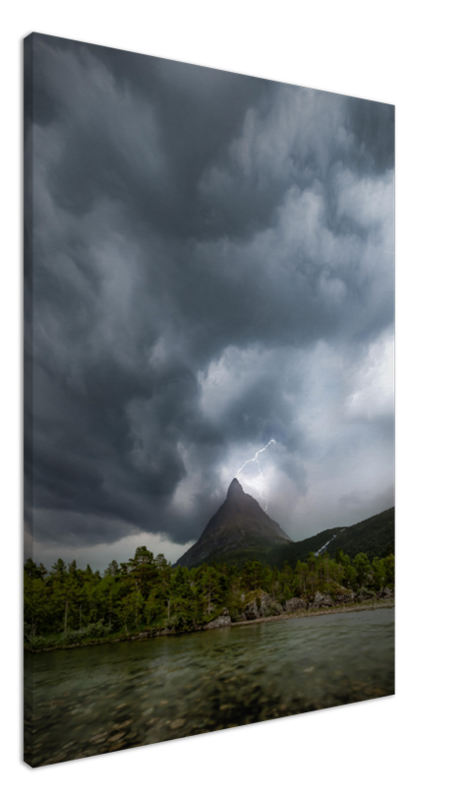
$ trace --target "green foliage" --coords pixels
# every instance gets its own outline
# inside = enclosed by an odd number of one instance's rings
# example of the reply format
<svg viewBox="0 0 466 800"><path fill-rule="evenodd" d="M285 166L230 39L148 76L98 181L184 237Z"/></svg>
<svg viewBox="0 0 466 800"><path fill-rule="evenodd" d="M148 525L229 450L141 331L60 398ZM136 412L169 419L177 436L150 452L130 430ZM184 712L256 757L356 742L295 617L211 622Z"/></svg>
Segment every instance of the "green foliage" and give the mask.
<svg viewBox="0 0 466 800"><path fill-rule="evenodd" d="M279 595L279 600L282 604L291 599L294 595L293 587L287 583L284 582L281 588Z"/></svg>
<svg viewBox="0 0 466 800"><path fill-rule="evenodd" d="M54 578L58 580L64 580L66 573L66 564L60 557L56 563L52 566L51 575Z"/></svg>
<svg viewBox="0 0 466 800"><path fill-rule="evenodd" d="M363 589L361 590L364 594L364 596L372 597L374 600L377 596L377 595L375 591L371 588L367 587L363 587Z"/></svg>
<svg viewBox="0 0 466 800"><path fill-rule="evenodd" d="M385 560L384 560L377 557L373 559L372 564L371 570L373 581L372 581L374 586L377 590L381 590L385 587L387 580L387 570Z"/></svg>
<svg viewBox="0 0 466 800"><path fill-rule="evenodd" d="M74 645L111 637L130 636L146 630L158 631L166 629L179 633L198 629L216 618L226 606L233 620L239 618L247 603L254 602L261 606L261 599L267 594L267 616L281 614L281 604L294 597L309 599L318 591L337 597L360 591L374 594L395 585L394 556L374 557L371 562L366 553L357 553L353 559L340 548L333 559L326 553L316 556L312 552L294 564L285 561L281 569L262 563L256 559L248 561L242 566L235 564L202 564L196 567L171 567L161 553L156 557L144 547L138 547L133 558L122 565L113 560L102 576L88 567L83 571L73 562L67 567L62 559L58 559L49 573L28 558L24 568L24 635L26 644L34 650L53 645Z"/></svg>
<svg viewBox="0 0 466 800"><path fill-rule="evenodd" d="M97 623L91 623L82 629L74 630L67 630L67 632L62 635L61 640L67 644L73 644L83 640L92 640L102 638L108 636L111 631L111 626L104 624L104 620L100 619Z"/></svg>
<svg viewBox="0 0 466 800"><path fill-rule="evenodd" d="M353 588L351 589L356 589L358 585L357 578L357 571L354 566L352 566L350 562L345 566L344 573L344 582L343 580L344 585Z"/></svg>
<svg viewBox="0 0 466 800"><path fill-rule="evenodd" d="M320 584L319 591L330 596L334 599L342 595L350 595L351 591L350 587L344 585L333 580Z"/></svg>
<svg viewBox="0 0 466 800"><path fill-rule="evenodd" d="M92 623L88 625L86 629L84 629L87 636L94 638L100 638L105 636L109 634L111 630L111 626L105 625L103 619L101 619L96 623Z"/></svg>
<svg viewBox="0 0 466 800"><path fill-rule="evenodd" d="M373 578L370 570L371 566L368 558L365 553L360 553L353 559L353 567L355 568L357 580L359 587L362 587L367 582L367 578L371 575L371 583Z"/></svg>
<svg viewBox="0 0 466 800"><path fill-rule="evenodd" d="M146 546L141 546L136 549L134 558L130 560L130 564L134 567L142 565L150 565L154 564L154 558L153 553L148 550Z"/></svg>
<svg viewBox="0 0 466 800"><path fill-rule="evenodd" d="M43 578L47 573L47 571L41 562L38 568L31 558L28 558L26 562L24 567L25 573L28 577L33 578Z"/></svg>
<svg viewBox="0 0 466 800"><path fill-rule="evenodd" d="M386 576L387 586L393 588L395 584L395 559L394 554L390 554L384 559L385 563Z"/></svg>
<svg viewBox="0 0 466 800"><path fill-rule="evenodd" d="M278 603L274 602L272 602L267 608L265 616L278 616L281 612L282 614L282 608Z"/></svg>
<svg viewBox="0 0 466 800"><path fill-rule="evenodd" d="M33 650L37 649L41 649L46 646L48 642L47 637L43 636L32 636L28 638L28 644Z"/></svg>
<svg viewBox="0 0 466 800"><path fill-rule="evenodd" d="M249 561L245 563L242 572L242 577L244 586L246 590L251 590L253 589L257 591L262 582L262 577L264 569L263 565L258 561Z"/></svg>

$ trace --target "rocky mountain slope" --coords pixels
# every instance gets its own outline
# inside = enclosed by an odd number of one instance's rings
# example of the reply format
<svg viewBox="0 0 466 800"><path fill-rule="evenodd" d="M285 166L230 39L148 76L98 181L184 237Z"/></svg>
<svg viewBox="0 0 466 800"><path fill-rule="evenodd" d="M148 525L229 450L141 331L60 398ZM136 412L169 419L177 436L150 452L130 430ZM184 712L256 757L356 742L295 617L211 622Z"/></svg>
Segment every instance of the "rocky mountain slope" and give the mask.
<svg viewBox="0 0 466 800"><path fill-rule="evenodd" d="M193 566L201 562L214 559L220 561L233 555L238 551L274 548L279 545L285 546L290 545L291 539L274 520L269 517L254 498L244 492L236 477L230 484L225 501L208 523L200 538L178 561L176 566Z"/></svg>

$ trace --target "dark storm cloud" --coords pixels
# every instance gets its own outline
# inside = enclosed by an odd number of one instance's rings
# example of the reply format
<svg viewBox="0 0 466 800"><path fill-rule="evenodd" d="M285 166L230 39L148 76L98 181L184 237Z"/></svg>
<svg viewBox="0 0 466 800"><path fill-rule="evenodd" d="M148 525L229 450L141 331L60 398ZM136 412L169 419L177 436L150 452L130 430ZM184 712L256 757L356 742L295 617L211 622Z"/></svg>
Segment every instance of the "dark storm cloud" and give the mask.
<svg viewBox="0 0 466 800"><path fill-rule="evenodd" d="M348 126L354 133L358 145L353 164L363 172L371 171L380 172L394 168L395 109L392 105L373 102L361 99L354 99L348 105Z"/></svg>
<svg viewBox="0 0 466 800"><path fill-rule="evenodd" d="M311 481L335 512L351 507L357 516L386 496L393 456L390 343L393 309L393 107L34 34L34 230L33 257L34 347L33 440L25 442L33 460L32 528L36 538L94 543L116 540L132 531L165 532L181 543L197 537L224 493L226 478L273 437L277 507L288 501L289 534L303 535L312 505L317 525L325 515L306 494ZM354 459L362 459L359 477L366 489L344 483Z"/></svg>
<svg viewBox="0 0 466 800"><path fill-rule="evenodd" d="M164 237L198 234L204 231L206 220L197 202L197 183L206 164L212 161L236 132L250 104L266 102L265 98L273 93L269 82L203 68L139 56L110 49L63 42L45 37L38 45L37 64L38 124L57 123L66 135L65 147L50 181L50 187L57 202L77 213L85 213L102 194L124 204L127 218L136 224L163 232Z"/></svg>

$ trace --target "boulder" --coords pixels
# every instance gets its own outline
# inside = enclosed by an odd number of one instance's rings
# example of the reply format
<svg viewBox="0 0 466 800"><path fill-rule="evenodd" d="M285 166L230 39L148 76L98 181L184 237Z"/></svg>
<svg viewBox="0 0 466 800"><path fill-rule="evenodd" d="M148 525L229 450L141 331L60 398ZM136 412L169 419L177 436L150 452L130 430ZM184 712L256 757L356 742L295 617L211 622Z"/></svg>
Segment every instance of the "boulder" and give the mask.
<svg viewBox="0 0 466 800"><path fill-rule="evenodd" d="M259 591L255 597L247 603L243 609L242 613L238 616L238 620L244 622L251 619L259 619L259 617L272 617L283 613L284 609L282 605L275 600L268 593ZM240 599L244 602L246 596L243 594Z"/></svg>
<svg viewBox="0 0 466 800"><path fill-rule="evenodd" d="M241 613L238 617L238 621L245 621L257 619L261 617L265 617L276 616L283 613L284 609L282 605L276 601L268 594L264 592L258 592L244 607ZM251 599L252 592L248 595ZM244 601L244 594L241 599Z"/></svg>
<svg viewBox="0 0 466 800"><path fill-rule="evenodd" d="M340 591L336 594L334 594L334 601L339 604L353 601L355 596L353 591L348 590L343 590L345 591Z"/></svg>
<svg viewBox="0 0 466 800"><path fill-rule="evenodd" d="M258 604L256 598L248 603L243 610L242 614L240 616L240 620L251 620L256 619L260 617L260 612Z"/></svg>
<svg viewBox="0 0 466 800"><path fill-rule="evenodd" d="M284 612L284 607L280 603L276 601L272 601L267 607L265 611L264 616L270 617L271 616L278 616Z"/></svg>
<svg viewBox="0 0 466 800"><path fill-rule="evenodd" d="M368 600L374 599L375 595L372 591L366 590L363 586L362 590L361 588L355 598L356 601L361 602Z"/></svg>
<svg viewBox="0 0 466 800"><path fill-rule="evenodd" d="M384 588L378 591L377 593L377 597L381 599L392 599L394 596L394 589L390 589L389 587L384 587Z"/></svg>
<svg viewBox="0 0 466 800"><path fill-rule="evenodd" d="M231 618L228 609L224 608L219 616L204 626L204 630L209 630L221 628L226 627L231 625Z"/></svg>
<svg viewBox="0 0 466 800"><path fill-rule="evenodd" d="M279 614L283 613L284 610L282 605L276 601L267 593L262 593L260 600L259 613L261 617L275 616Z"/></svg>
<svg viewBox="0 0 466 800"><path fill-rule="evenodd" d="M142 632L131 637L132 640L147 638L150 636L150 632L148 631L144 631L146 632Z"/></svg>
<svg viewBox="0 0 466 800"><path fill-rule="evenodd" d="M295 611L301 609L306 609L307 605L306 601L297 597L295 597L285 602L285 610L287 613Z"/></svg>
<svg viewBox="0 0 466 800"><path fill-rule="evenodd" d="M309 605L314 608L326 607L330 607L334 605L334 602L332 598L329 594L325 594L325 595L318 591L315 595L313 601Z"/></svg>

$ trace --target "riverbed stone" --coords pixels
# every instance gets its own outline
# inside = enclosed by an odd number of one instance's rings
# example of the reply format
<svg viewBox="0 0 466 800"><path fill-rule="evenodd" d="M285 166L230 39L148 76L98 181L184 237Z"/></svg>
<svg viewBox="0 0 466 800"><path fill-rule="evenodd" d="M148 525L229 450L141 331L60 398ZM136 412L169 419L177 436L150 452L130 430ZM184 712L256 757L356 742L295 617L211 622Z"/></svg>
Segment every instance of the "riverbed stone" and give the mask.
<svg viewBox="0 0 466 800"><path fill-rule="evenodd" d="M134 721L133 718L129 718L124 721L120 723L115 724L113 727L114 730L120 730L124 728L126 728Z"/></svg>
<svg viewBox="0 0 466 800"><path fill-rule="evenodd" d="M126 732L120 732L110 737L106 740L109 742L115 742L124 737L125 733Z"/></svg>
<svg viewBox="0 0 466 800"><path fill-rule="evenodd" d="M173 731L174 730L178 729L185 725L187 719L179 718L174 720L170 723L170 727Z"/></svg>
<svg viewBox="0 0 466 800"><path fill-rule="evenodd" d="M114 752L120 749L124 746L124 742L120 742L113 745L109 748L109 752Z"/></svg>

